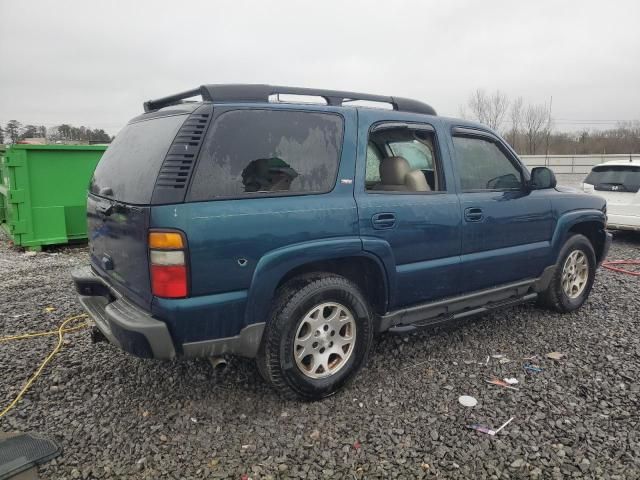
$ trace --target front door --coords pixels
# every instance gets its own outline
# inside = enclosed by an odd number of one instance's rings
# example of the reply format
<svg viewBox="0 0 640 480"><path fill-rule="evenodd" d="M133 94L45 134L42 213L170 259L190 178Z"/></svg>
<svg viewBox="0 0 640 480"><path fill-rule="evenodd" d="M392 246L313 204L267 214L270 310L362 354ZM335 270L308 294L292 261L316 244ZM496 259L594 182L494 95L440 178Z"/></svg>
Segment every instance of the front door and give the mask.
<svg viewBox="0 0 640 480"><path fill-rule="evenodd" d="M459 185L460 207L462 218L462 247L461 266L464 290L470 291L488 288L506 283L538 277L548 262L553 224L551 203L545 190L529 190L526 185L529 174L501 140L487 132L465 129L454 129L452 139L454 163Z"/></svg>
<svg viewBox="0 0 640 480"><path fill-rule="evenodd" d="M390 309L413 305L454 294L458 287L460 243L460 209L453 183L443 168L442 147L433 125L419 122L376 122L367 118L376 114L363 111L359 120L365 124L359 130L358 169L356 192L360 230L364 249L381 257L391 252L392 260L388 262L395 271L389 273L389 278L395 281L391 284Z"/></svg>

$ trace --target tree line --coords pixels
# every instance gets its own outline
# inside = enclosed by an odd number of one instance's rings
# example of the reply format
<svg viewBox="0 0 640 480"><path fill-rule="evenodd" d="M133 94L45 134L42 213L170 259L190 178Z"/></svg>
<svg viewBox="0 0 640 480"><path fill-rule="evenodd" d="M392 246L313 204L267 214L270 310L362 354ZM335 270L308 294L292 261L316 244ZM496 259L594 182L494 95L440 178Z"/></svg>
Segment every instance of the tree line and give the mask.
<svg viewBox="0 0 640 480"><path fill-rule="evenodd" d="M78 127L68 124L63 124L48 128L43 125L34 125L30 124L24 125L20 122L16 120L9 120L3 128L0 124L0 144L7 143L15 143L28 138L44 138L50 142L55 142L59 141L64 142L68 141L94 143L109 143L113 138L102 129L93 129L83 126Z"/></svg>
<svg viewBox="0 0 640 480"><path fill-rule="evenodd" d="M563 132L555 130L550 105L542 104L525 104L521 96L511 100L502 92L498 90L492 93L479 89L469 96L467 104L460 109L460 115L464 118L471 118L501 133L516 151L521 154L621 154L640 153L640 121L621 122L614 128L603 130L583 130L571 132ZM78 127L68 124L63 124L49 128L42 125L22 125L18 120L10 120L3 128L0 124L0 143L15 143L26 138L46 138L48 142L65 141L109 143L113 138L102 129L93 129L83 126Z"/></svg>
<svg viewBox="0 0 640 480"><path fill-rule="evenodd" d="M621 122L614 128L603 130L591 130L585 129L573 132L561 132L554 129L554 122L551 113L551 104L525 104L522 96L512 100L499 90L489 94L481 88L470 95L466 105L460 108L460 113L463 118L471 118L501 133L516 151L521 154L621 154L640 153L640 121Z"/></svg>

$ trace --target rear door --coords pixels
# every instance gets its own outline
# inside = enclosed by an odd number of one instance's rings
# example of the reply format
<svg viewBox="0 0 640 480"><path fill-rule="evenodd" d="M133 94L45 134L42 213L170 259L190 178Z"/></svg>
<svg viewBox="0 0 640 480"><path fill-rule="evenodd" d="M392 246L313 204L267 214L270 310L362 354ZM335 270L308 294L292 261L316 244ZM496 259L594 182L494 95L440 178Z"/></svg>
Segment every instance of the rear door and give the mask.
<svg viewBox="0 0 640 480"><path fill-rule="evenodd" d="M455 169L458 183L462 221L462 285L465 291L479 290L523 279L536 278L547 264L550 253L550 244L554 220L548 190L529 191L526 187L528 173L515 156L499 138L488 132L466 128L453 128L451 137Z"/></svg>
<svg viewBox="0 0 640 480"><path fill-rule="evenodd" d="M141 306L149 308L151 296L147 244L151 200L159 170L176 135L187 117L186 115L172 115L138 121L129 124L120 131L98 164L91 181L87 205L88 225L91 264L98 274L109 280L116 289Z"/></svg>
<svg viewBox="0 0 640 480"><path fill-rule="evenodd" d="M446 143L441 141L437 132L437 118L374 110L360 109L359 114L359 143L355 194L358 208L359 226L364 249L384 258L390 250L395 271L389 273L391 288L390 309L418 304L456 294L459 281L460 225L460 210L449 167L443 160L448 154ZM413 191L408 186L386 184L380 174L380 165L391 157L401 157L407 161L411 172L421 172L427 180L429 191Z"/></svg>

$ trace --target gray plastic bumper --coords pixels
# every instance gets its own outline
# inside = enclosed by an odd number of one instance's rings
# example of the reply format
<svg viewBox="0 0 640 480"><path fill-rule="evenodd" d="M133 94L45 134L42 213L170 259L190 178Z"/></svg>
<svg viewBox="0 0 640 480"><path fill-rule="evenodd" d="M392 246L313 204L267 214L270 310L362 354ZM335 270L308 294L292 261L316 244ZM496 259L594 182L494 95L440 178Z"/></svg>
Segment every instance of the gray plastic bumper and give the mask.
<svg viewBox="0 0 640 480"><path fill-rule="evenodd" d="M130 353L143 358L170 359L174 358L176 354L172 338L165 323L152 317L149 313L143 310L129 301L112 288L88 266L73 271L72 276L81 303L98 328L110 342Z"/></svg>

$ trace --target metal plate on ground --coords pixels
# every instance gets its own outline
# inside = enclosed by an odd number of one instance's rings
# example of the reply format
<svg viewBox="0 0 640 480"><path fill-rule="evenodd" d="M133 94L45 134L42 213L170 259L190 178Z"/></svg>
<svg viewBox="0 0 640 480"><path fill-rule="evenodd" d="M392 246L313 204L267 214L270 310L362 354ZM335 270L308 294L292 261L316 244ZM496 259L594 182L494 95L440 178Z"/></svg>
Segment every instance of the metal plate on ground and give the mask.
<svg viewBox="0 0 640 480"><path fill-rule="evenodd" d="M35 465L39 465L57 456L61 453L61 449L54 441L31 434L18 434L14 435L4 435L0 440L0 480L8 479L19 473L24 471Z"/></svg>

